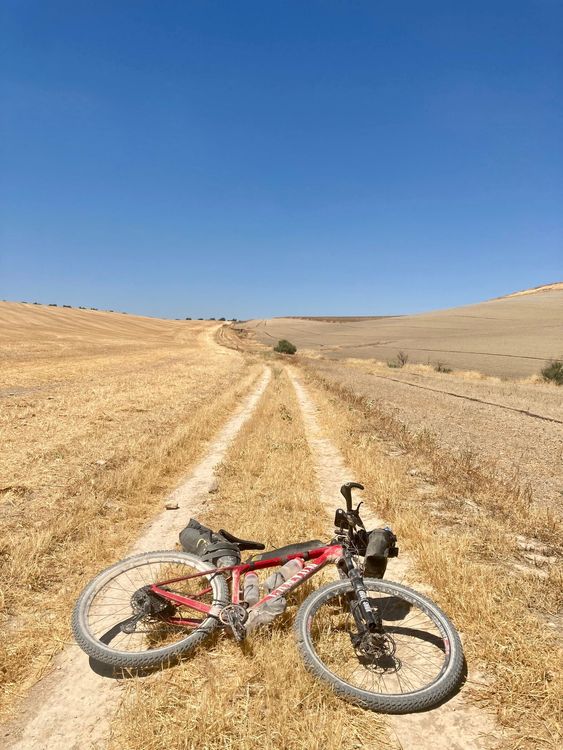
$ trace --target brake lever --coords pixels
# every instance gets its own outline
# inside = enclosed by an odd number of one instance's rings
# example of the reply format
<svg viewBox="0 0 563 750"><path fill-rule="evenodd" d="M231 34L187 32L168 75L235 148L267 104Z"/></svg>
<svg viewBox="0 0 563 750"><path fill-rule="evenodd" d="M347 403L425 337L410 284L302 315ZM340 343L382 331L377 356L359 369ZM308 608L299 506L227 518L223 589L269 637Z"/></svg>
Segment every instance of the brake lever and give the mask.
<svg viewBox="0 0 563 750"><path fill-rule="evenodd" d="M365 529L365 526L359 514L359 508L362 503L360 503L356 509L352 509L346 513L348 520L352 522L351 526L355 527L357 526Z"/></svg>

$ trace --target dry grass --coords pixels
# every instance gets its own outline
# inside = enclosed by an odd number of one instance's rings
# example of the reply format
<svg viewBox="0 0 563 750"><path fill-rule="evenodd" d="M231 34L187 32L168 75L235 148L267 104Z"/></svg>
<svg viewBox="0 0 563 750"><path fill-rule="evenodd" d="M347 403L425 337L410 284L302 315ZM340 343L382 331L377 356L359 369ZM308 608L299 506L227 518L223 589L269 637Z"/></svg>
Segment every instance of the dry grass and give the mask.
<svg viewBox="0 0 563 750"><path fill-rule="evenodd" d="M510 479L498 475L495 465L486 461L474 451L468 449L455 452L446 451L429 430L413 431L387 411L384 406L375 401L322 378L317 379L324 387L355 406L359 412L369 415L371 422L363 428L369 433L371 425L378 425L379 434L403 449L424 460L424 473L446 490L451 501L463 501L469 498L479 506L480 512L488 521L500 517L508 524L512 532L534 537L558 550L563 551L563 533L559 515L549 506L531 502L531 488L520 483L518 475Z"/></svg>
<svg viewBox="0 0 563 750"><path fill-rule="evenodd" d="M136 322L122 315L113 330L107 314L97 313L105 320L102 331L84 330L84 311L71 327L74 310L58 311L65 316L64 326L50 317L45 321L34 308L27 338L19 351L15 339L3 336L2 351L9 345L9 356L2 369L3 387L0 417L5 448L0 459L1 541L0 614L3 636L0 645L0 672L3 684L2 712L7 712L48 667L52 657L69 639L69 614L81 586L101 568L123 555L145 521L160 509L163 496L204 452L206 444L257 377L260 367L234 353L219 349L211 343L207 326L188 325L167 339L172 323L161 321ZM20 330L25 327L25 306L15 306ZM57 336L64 338L64 345L57 346Z"/></svg>
<svg viewBox="0 0 563 750"><path fill-rule="evenodd" d="M420 443L429 442L428 455L457 455L458 461L450 472L454 478L461 472L460 465L475 476L476 468L488 475L503 476L505 484L515 489L506 491L506 502L510 506L513 493L524 503L559 512L563 511L563 497L560 492L563 485L563 404L556 386L534 386L511 383L467 382L453 379L447 383L448 375L415 375L393 369L391 378L364 367L351 367L328 361L302 361L328 381L370 402L372 409L379 409L383 418L391 417L389 428L392 434L401 429L400 422L409 426L407 438L412 442L416 434ZM527 511L519 517L526 522L529 516ZM546 509L539 513L550 514ZM548 528L552 522L546 519Z"/></svg>
<svg viewBox="0 0 563 750"><path fill-rule="evenodd" d="M488 383L497 384L502 382L501 378L493 376L474 370L453 370L448 373L440 373L440 377L444 382L448 381L448 377L441 377L446 375L450 378L473 381L484 381ZM375 359L366 359L348 358L342 362L347 366L352 366L367 372L375 372L382 375L389 375L389 368L387 362ZM402 374L410 374L436 377L435 362L421 363L415 363L407 362L402 367ZM439 360L440 364L449 364L444 360Z"/></svg>
<svg viewBox="0 0 563 750"><path fill-rule="evenodd" d="M562 649L556 638L563 580L560 567L553 563L560 543L560 530L549 513L527 503L526 494L515 485L510 486L474 462L471 456L454 456L440 448L430 434L415 435L376 404L329 383L310 370L308 380L321 411L321 421L358 477L371 490L377 512L393 523L403 549L412 554L421 579L433 586L435 597L463 632L469 668L469 687L474 699L494 710L506 734L504 745L515 750L554 749L561 746ZM536 553L540 548L546 555L525 556L518 533L538 537L528 542Z"/></svg>
<svg viewBox="0 0 563 750"><path fill-rule="evenodd" d="M390 374L387 362L374 359L366 359L348 358L341 361L343 365L356 368L365 372L376 373L383 376L407 376L412 375L432 379L446 387L455 385L457 381L464 381L469 384L474 383L483 390L488 387L492 393L498 392L502 394L524 392L537 403L541 404L542 400L551 401L556 397L554 384L546 382L539 373L524 378L507 380L475 370L455 370L447 371L436 369L437 365L449 367L447 360L437 360L426 363L407 363L401 367L401 372ZM535 386L527 389L526 386Z"/></svg>
<svg viewBox="0 0 563 750"><path fill-rule="evenodd" d="M269 628L256 631L242 648L224 635L180 665L157 676L130 684L127 699L113 727L114 731L112 747L121 750L156 750L172 747L182 750L248 750L259 747L265 750L339 750L344 746L357 749L366 747L367 738L372 749L388 747L381 717L345 704L306 673L297 653L291 628L297 602L304 596L304 586L295 594L287 612ZM237 437L219 473L219 493L211 511L201 520L214 527L223 527L246 538L260 539L273 547L308 538L325 538L328 520L319 501L310 454L294 392L285 373L274 367L274 378L252 419Z"/></svg>

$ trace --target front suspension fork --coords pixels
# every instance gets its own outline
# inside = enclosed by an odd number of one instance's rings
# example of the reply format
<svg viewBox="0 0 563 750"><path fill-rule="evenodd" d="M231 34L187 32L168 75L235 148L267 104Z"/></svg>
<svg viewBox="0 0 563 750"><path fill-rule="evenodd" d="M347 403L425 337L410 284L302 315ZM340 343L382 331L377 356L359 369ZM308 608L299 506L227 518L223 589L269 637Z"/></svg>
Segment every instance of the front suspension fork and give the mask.
<svg viewBox="0 0 563 750"><path fill-rule="evenodd" d="M353 599L350 603L350 610L354 619L360 635L367 633L379 634L383 633L382 621L379 613L372 608L362 576L358 568L355 564L351 554L345 553L342 562L342 566L346 575L352 584L354 595Z"/></svg>

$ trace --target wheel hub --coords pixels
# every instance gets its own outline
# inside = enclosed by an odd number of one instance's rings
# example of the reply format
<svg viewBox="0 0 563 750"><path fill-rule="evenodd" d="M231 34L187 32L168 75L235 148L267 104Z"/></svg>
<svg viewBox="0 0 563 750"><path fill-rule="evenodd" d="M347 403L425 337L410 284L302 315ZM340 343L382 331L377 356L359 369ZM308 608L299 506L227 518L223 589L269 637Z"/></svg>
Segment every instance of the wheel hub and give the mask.
<svg viewBox="0 0 563 750"><path fill-rule="evenodd" d="M150 586L144 586L134 592L131 598L130 603L134 614L138 615L147 616L162 614L167 611L174 611L174 606L168 601L157 596L150 590Z"/></svg>
<svg viewBox="0 0 563 750"><path fill-rule="evenodd" d="M399 670L401 666L401 661L395 656L396 648L395 642L388 634L368 633L351 635L351 640L359 660L364 666L372 671L379 672L395 672Z"/></svg>

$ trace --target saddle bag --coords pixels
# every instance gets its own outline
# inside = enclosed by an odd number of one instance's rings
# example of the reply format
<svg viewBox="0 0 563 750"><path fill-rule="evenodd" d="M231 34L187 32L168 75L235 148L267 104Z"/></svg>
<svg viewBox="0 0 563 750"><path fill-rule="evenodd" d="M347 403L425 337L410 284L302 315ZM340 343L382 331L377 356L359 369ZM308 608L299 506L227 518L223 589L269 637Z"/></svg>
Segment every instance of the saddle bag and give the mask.
<svg viewBox="0 0 563 750"><path fill-rule="evenodd" d="M379 579L383 578L386 570L388 558L398 556L399 549L396 545L397 538L389 528L376 529L368 533L368 541L365 554L364 576Z"/></svg>
<svg viewBox="0 0 563 750"><path fill-rule="evenodd" d="M179 538L184 551L197 556L217 567L225 567L239 564L241 560L240 548L235 544L229 541L219 533L215 532L201 524L195 519L191 518L188 524L180 533Z"/></svg>

